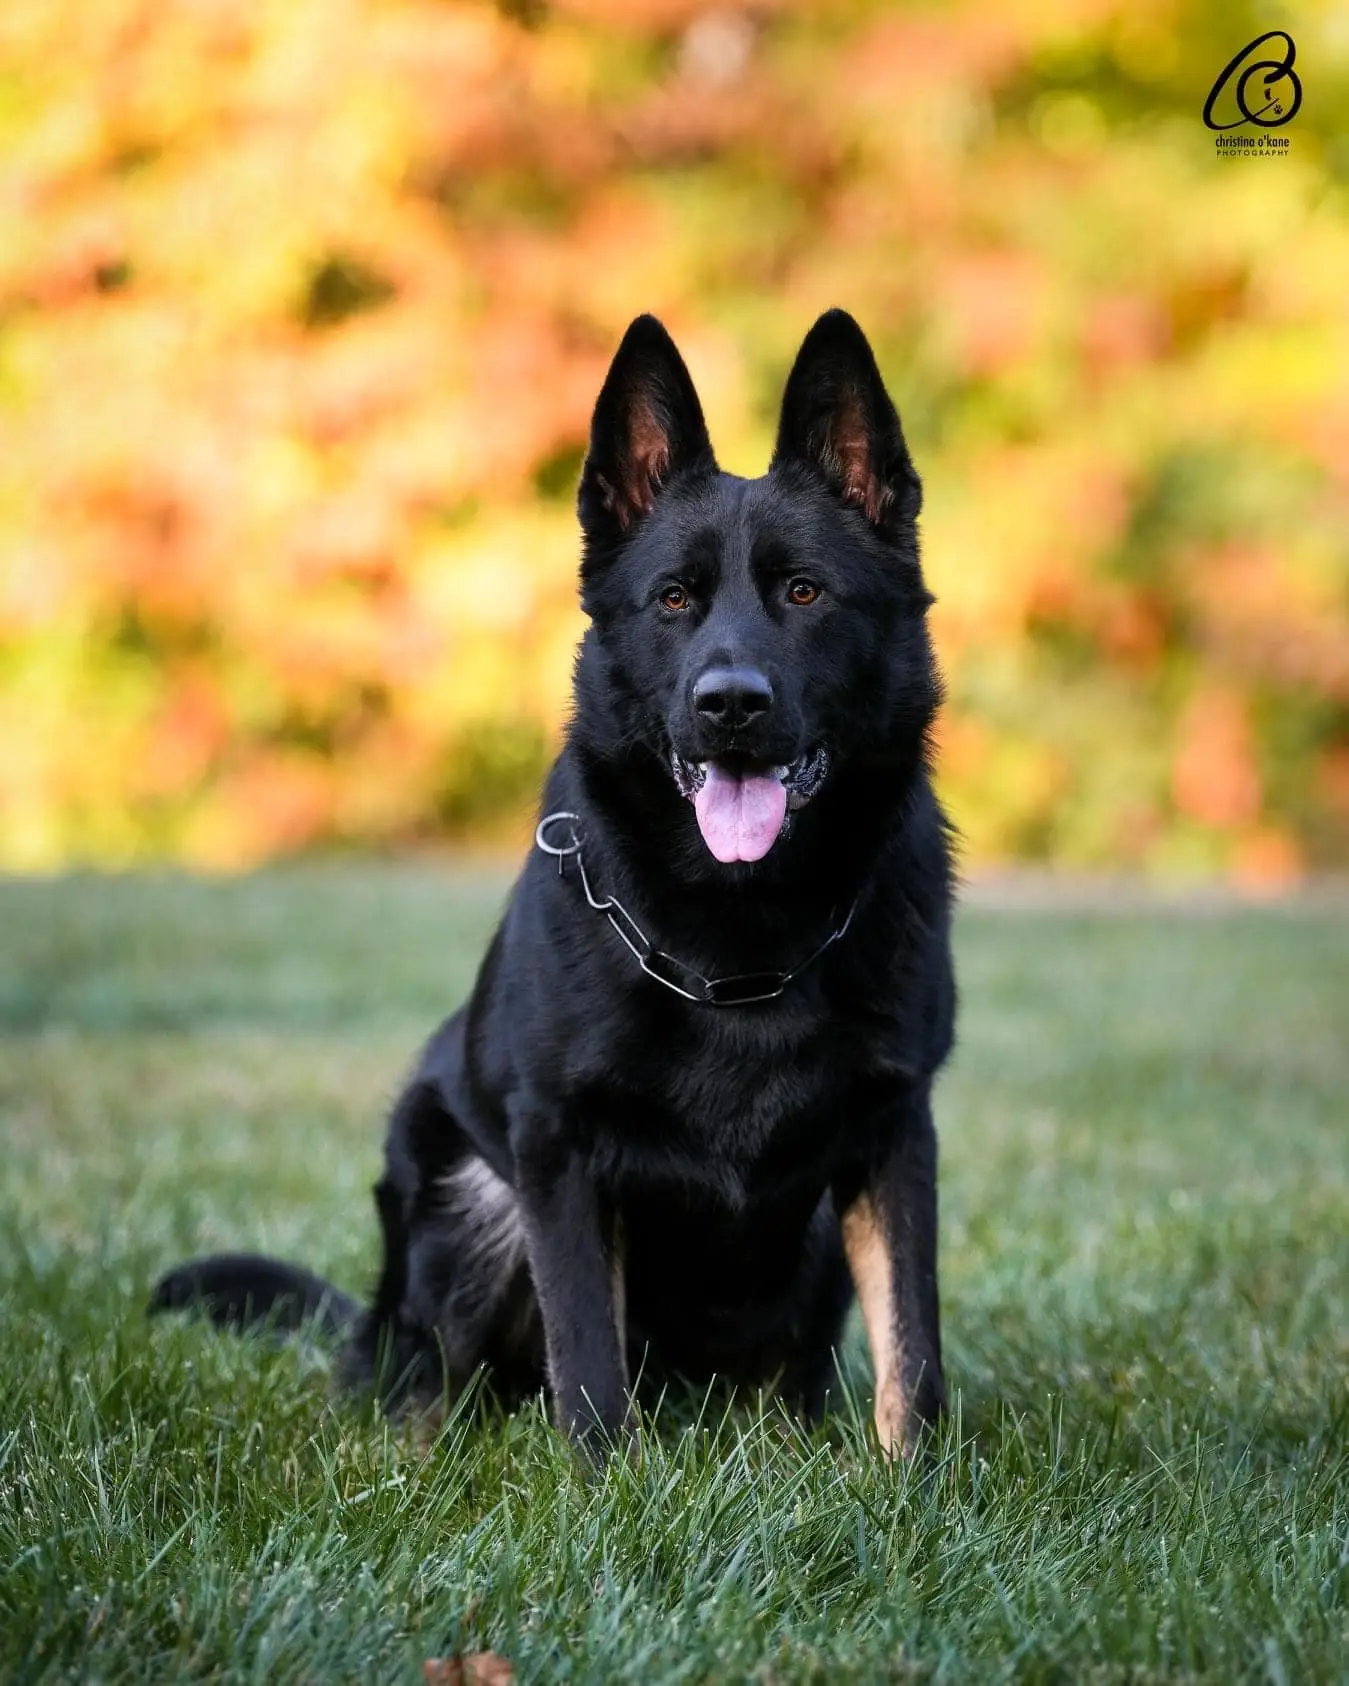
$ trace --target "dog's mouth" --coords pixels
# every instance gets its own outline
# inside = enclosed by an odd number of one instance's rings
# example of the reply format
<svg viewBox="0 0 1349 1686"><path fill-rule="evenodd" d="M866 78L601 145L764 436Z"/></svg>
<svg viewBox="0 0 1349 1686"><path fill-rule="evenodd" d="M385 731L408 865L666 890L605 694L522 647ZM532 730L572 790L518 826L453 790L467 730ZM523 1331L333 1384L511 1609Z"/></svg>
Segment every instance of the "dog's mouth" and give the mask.
<svg viewBox="0 0 1349 1686"><path fill-rule="evenodd" d="M759 861L789 829L793 815L808 804L823 784L829 770L829 751L822 744L786 765L766 766L743 757L730 756L694 763L674 751L671 758L672 773L682 795L692 802L701 834L711 853L722 863Z"/></svg>

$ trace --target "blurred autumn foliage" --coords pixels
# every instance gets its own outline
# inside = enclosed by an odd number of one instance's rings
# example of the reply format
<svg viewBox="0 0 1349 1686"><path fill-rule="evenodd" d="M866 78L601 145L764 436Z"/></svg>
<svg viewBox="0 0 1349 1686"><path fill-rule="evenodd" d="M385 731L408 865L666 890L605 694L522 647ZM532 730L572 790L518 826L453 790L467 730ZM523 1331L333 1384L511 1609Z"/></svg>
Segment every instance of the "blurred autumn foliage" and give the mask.
<svg viewBox="0 0 1349 1686"><path fill-rule="evenodd" d="M6 0L0 11L0 861L17 868L164 859L229 868L304 847L491 835L526 808L565 711L577 612L573 496L591 402L623 326L643 308L663 316L690 360L725 467L760 473L793 350L819 309L843 303L871 333L926 480L925 549L950 697L942 728L942 784L975 862L1019 857L1279 878L1349 862L1349 37L1343 9L1149 0L1027 0L1026 5L698 4L692 0ZM1199 115L1213 78L1240 45L1277 24L1293 32L1306 96L1284 158L1220 159Z"/></svg>

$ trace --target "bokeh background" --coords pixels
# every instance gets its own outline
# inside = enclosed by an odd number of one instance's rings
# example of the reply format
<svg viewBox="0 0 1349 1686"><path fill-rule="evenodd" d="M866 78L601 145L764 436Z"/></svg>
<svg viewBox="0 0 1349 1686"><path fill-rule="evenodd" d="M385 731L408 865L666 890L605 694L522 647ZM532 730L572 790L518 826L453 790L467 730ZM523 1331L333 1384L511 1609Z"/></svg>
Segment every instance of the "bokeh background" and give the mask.
<svg viewBox="0 0 1349 1686"><path fill-rule="evenodd" d="M304 850L516 840L565 715L577 610L573 500L590 405L623 326L644 308L662 315L691 362L724 467L761 472L794 348L820 309L845 304L871 333L926 481L925 551L950 699L941 728L942 784L974 865L1019 860L1226 877L1263 887L1349 864L1349 21L1345 7L1137 0L715 6L672 0L6 0L0 11L0 864L17 870L166 861L225 870ZM1293 32L1306 95L1284 158L1220 159L1199 114L1213 78L1241 44L1276 25Z"/></svg>

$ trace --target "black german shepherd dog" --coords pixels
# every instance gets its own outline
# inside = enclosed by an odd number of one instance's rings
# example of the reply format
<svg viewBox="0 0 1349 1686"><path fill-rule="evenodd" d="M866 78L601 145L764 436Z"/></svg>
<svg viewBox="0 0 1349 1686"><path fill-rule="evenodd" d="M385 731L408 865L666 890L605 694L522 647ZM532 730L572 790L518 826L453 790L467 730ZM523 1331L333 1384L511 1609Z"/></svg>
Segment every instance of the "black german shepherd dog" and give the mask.
<svg viewBox="0 0 1349 1686"><path fill-rule="evenodd" d="M769 472L749 481L718 470L691 377L665 329L646 315L628 329L598 398L579 492L585 632L576 662L574 715L545 787L540 828L467 1003L437 1030L393 1112L377 1199L385 1262L368 1311L304 1271L248 1254L195 1261L160 1281L153 1307L199 1306L220 1323L324 1317L345 1335L343 1370L397 1402L453 1395L483 1364L507 1399L548 1386L560 1428L597 1446L625 1427L635 1371L645 1393L676 1377L772 1387L807 1418L822 1410L845 1315L856 1289L875 1365L875 1429L885 1451L907 1453L944 1403L938 1322L936 1165L930 1086L952 1043L955 998L949 940L952 882L948 829L928 779L929 731L940 698L915 535L922 488L866 338L849 314L832 310L806 336L786 388Z"/></svg>

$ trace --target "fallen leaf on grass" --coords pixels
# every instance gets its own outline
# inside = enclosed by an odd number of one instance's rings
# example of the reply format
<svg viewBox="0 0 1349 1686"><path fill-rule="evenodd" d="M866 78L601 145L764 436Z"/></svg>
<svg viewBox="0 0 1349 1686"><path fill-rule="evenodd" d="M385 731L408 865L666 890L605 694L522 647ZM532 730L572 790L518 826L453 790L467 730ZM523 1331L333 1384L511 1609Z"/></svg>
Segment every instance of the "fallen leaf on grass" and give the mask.
<svg viewBox="0 0 1349 1686"><path fill-rule="evenodd" d="M484 1652L460 1656L427 1659L423 1666L427 1686L512 1686L515 1677L513 1667L508 1660L492 1652Z"/></svg>

